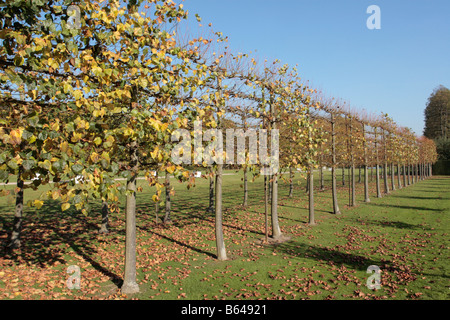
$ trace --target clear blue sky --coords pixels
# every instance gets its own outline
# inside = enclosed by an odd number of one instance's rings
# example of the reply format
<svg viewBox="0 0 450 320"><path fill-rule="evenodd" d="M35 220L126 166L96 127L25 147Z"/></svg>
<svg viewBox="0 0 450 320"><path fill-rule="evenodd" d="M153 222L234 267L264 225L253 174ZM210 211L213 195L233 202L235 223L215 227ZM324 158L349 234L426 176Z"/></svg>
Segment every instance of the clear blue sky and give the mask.
<svg viewBox="0 0 450 320"><path fill-rule="evenodd" d="M305 80L309 80L312 86L326 91L329 95L349 101L353 107L377 113L386 112L400 125L412 128L419 135L423 134L424 118L423 113L427 99L435 87L441 84L450 88L450 0L444 0L296 0L184 0L184 7L193 16L197 12L202 18L202 23L206 25L211 22L215 31L220 31L229 37L229 47L235 52L256 52L258 59L278 59L292 66L298 64L301 77ZM370 15L365 12L370 5L378 5L381 10L381 30L369 30L365 24Z"/></svg>

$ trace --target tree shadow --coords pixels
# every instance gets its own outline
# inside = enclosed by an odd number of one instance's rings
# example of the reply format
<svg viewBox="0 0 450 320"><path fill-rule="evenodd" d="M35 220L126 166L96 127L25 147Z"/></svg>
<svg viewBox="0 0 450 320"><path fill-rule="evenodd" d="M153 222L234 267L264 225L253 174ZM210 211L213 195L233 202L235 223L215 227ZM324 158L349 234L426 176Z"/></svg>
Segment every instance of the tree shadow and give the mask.
<svg viewBox="0 0 450 320"><path fill-rule="evenodd" d="M277 246L277 250L278 250L293 257L306 258L320 262L324 262L331 265L345 265L354 269L363 270L367 270L368 267L372 265L376 265L380 266L384 262L359 255L351 253L345 253L329 247L320 247L308 245L298 242L293 242L291 241Z"/></svg>
<svg viewBox="0 0 450 320"><path fill-rule="evenodd" d="M192 246L188 244L175 239L157 232L149 229L148 227L139 227L140 229L162 238L173 243L175 243L179 245L187 248L198 253L207 255L214 258L218 257L216 255L212 253Z"/></svg>
<svg viewBox="0 0 450 320"><path fill-rule="evenodd" d="M359 222L364 222L364 224L375 225L383 227L389 227L401 229L415 230L419 230L421 231L425 230L429 231L432 230L431 228L419 225L411 224L399 221L389 221L369 220L365 220L361 221L360 219L353 219Z"/></svg>
<svg viewBox="0 0 450 320"><path fill-rule="evenodd" d="M420 200L439 200L450 199L450 198L446 197L447 198L441 197L432 197L416 196L412 196L398 195L394 195L395 198L415 199Z"/></svg>
<svg viewBox="0 0 450 320"><path fill-rule="evenodd" d="M398 205L388 204L366 203L369 205L376 206L380 206L390 208L397 208L411 210L419 210L439 212L443 212L445 210L443 209L435 209L427 207L422 207L408 206Z"/></svg>
<svg viewBox="0 0 450 320"><path fill-rule="evenodd" d="M98 241L98 225L89 221L84 215L72 208L62 213L61 210L61 202L53 200L48 200L40 210L32 212L30 208L24 215L24 227L21 234L21 245L20 249L10 252L4 245L0 253L0 257L18 263L24 263L42 268L54 265L56 261L62 264L67 264L65 256L68 254L67 249L60 244L67 244L73 251L91 264L93 268L110 278L113 283L120 287L122 281L121 277L104 267L91 257L98 253L94 246ZM0 216L4 226L11 226L13 219L7 219L3 213Z"/></svg>

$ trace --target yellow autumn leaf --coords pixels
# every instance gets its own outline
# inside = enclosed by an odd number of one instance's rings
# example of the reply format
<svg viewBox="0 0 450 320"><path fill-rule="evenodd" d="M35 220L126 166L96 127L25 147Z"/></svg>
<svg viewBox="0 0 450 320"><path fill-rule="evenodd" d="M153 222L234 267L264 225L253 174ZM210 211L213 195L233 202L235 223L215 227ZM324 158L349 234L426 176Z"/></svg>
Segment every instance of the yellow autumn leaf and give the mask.
<svg viewBox="0 0 450 320"><path fill-rule="evenodd" d="M65 211L69 209L70 207L70 203L63 203L61 207L62 211Z"/></svg>
<svg viewBox="0 0 450 320"><path fill-rule="evenodd" d="M175 172L176 167L174 166L170 166L168 167L167 168L167 172L171 174L173 174L174 170Z"/></svg>
<svg viewBox="0 0 450 320"><path fill-rule="evenodd" d="M44 202L40 200L34 200L34 206L38 209L39 209L43 206Z"/></svg>

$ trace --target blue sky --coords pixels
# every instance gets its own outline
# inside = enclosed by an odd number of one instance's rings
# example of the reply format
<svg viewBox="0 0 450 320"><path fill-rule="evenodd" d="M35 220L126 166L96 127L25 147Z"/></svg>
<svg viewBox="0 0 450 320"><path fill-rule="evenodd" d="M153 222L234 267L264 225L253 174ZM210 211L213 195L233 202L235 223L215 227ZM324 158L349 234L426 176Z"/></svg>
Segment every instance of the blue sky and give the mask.
<svg viewBox="0 0 450 320"><path fill-rule="evenodd" d="M233 52L256 52L258 59L278 59L293 66L298 64L300 76L314 87L324 90L328 95L346 100L355 108L378 114L382 112L388 113L399 125L412 128L419 136L423 133L424 119L423 113L427 99L435 87L441 84L450 88L450 0L341 0L337 1L323 0L184 0L184 7L193 16L197 12L202 18L202 24L212 23L214 31L220 31L229 37L229 46ZM365 24L370 15L365 12L370 5L378 5L381 10L381 30L369 30Z"/></svg>

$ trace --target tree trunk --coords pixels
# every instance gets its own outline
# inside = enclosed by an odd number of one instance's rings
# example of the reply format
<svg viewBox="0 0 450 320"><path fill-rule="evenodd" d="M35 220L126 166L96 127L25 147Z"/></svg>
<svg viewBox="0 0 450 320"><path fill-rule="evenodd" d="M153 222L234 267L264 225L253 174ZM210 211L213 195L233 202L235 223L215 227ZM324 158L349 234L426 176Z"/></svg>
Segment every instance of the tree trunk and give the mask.
<svg viewBox="0 0 450 320"><path fill-rule="evenodd" d="M350 118L350 125L349 123L350 129L350 137L349 141L350 145L351 169L351 206L355 206L356 204L356 189L355 168L355 164L353 150L353 142L351 139L353 136L353 127L352 118Z"/></svg>
<svg viewBox="0 0 450 320"><path fill-rule="evenodd" d="M24 182L22 176L23 171L22 166L19 166L16 185L17 187L15 211L13 223L13 227L9 243L7 248L12 251L12 250L20 248L21 244L21 234L23 222L23 218L24 188Z"/></svg>
<svg viewBox="0 0 450 320"><path fill-rule="evenodd" d="M369 185L368 168L366 163L364 166L364 202L369 203L370 203L369 189Z"/></svg>
<svg viewBox="0 0 450 320"><path fill-rule="evenodd" d="M244 194L243 205L245 208L248 204L248 185L247 172L247 168L248 167L244 166Z"/></svg>
<svg viewBox="0 0 450 320"><path fill-rule="evenodd" d="M210 175L209 179L209 206L207 210L207 212L214 212L214 176ZM210 174L211 174L212 174L212 169L210 169Z"/></svg>
<svg viewBox="0 0 450 320"><path fill-rule="evenodd" d="M291 166L289 169L290 174L290 178L289 183L290 183L289 188L289 198L292 198L293 196L293 186L294 174L293 169Z"/></svg>
<svg viewBox="0 0 450 320"><path fill-rule="evenodd" d="M155 216L156 224L160 223L159 222L159 216L158 218L159 212L159 206L160 202L158 200L155 204ZM158 171L156 171L156 175L155 180L156 178L156 182L157 184L159 179L158 172Z"/></svg>
<svg viewBox="0 0 450 320"><path fill-rule="evenodd" d="M395 170L394 163L391 163L391 188L394 192L396 190L395 183Z"/></svg>
<svg viewBox="0 0 450 320"><path fill-rule="evenodd" d="M378 145L377 136L377 132L375 128L375 142L376 160L376 184L377 198L382 198L380 185L379 158Z"/></svg>
<svg viewBox="0 0 450 320"><path fill-rule="evenodd" d="M311 165L309 172L309 225L316 225L315 221L314 212L314 189L313 185L314 177L313 172L313 168Z"/></svg>
<svg viewBox="0 0 450 320"><path fill-rule="evenodd" d="M324 191L324 176L322 162L320 165L320 191Z"/></svg>
<svg viewBox="0 0 450 320"><path fill-rule="evenodd" d="M106 200L103 200L102 203L102 207L101 211L102 217L101 227L99 231L99 233L104 234L106 234L110 231L108 230L109 224L109 213L108 204Z"/></svg>
<svg viewBox="0 0 450 320"><path fill-rule="evenodd" d="M383 172L384 180L384 192L385 194L389 194L390 193L389 189L388 180L387 164L385 161L384 166Z"/></svg>
<svg viewBox="0 0 450 320"><path fill-rule="evenodd" d="M365 125L363 122L362 126L363 140L364 161L363 167L364 171L364 202L369 203L370 203L369 190L368 172L367 159L367 145L365 137Z"/></svg>
<svg viewBox="0 0 450 320"><path fill-rule="evenodd" d="M306 181L305 189L305 193L308 194L309 192L309 173L307 173L307 177L305 183Z"/></svg>
<svg viewBox="0 0 450 320"><path fill-rule="evenodd" d="M225 244L224 240L223 227L223 223L222 200L222 172L223 164L217 164L216 174L215 191L215 225L216 235L217 257L220 261L227 260L227 256Z"/></svg>
<svg viewBox="0 0 450 320"><path fill-rule="evenodd" d="M279 239L282 235L281 230L279 225L278 212L277 210L278 206L278 174L276 171L272 176L272 199L271 204L272 226L272 235L274 239ZM276 118L276 109L271 95L270 101L271 101L270 109L271 111L270 113L272 118L271 123L271 130L277 130L277 124L275 120Z"/></svg>
<svg viewBox="0 0 450 320"><path fill-rule="evenodd" d="M361 166L357 167L359 168L359 174L358 183L361 183L362 181L362 170Z"/></svg>
<svg viewBox="0 0 450 320"><path fill-rule="evenodd" d="M138 172L138 164L137 143L133 141L131 148L132 152L131 159L131 167L133 168L132 177L128 179L127 184L126 207L126 227L125 264L124 281L121 290L123 294L131 294L139 292L139 286L136 281L136 179Z"/></svg>
<svg viewBox="0 0 450 320"><path fill-rule="evenodd" d="M335 134L336 136L335 129L335 120L334 113L331 113L331 131L332 139L331 137L332 159L332 189L333 209L333 213L336 214L341 214L338 204L337 194L337 190L336 169L336 155Z"/></svg>
<svg viewBox="0 0 450 320"><path fill-rule="evenodd" d="M270 174L268 177L269 181L268 185L269 201L272 201L272 186L273 188L272 181L273 178Z"/></svg>
<svg viewBox="0 0 450 320"><path fill-rule="evenodd" d="M351 206L356 206L356 187L355 170L355 166L352 159L351 175L352 175L351 179L352 187ZM353 159L353 156L352 157Z"/></svg>
<svg viewBox="0 0 450 320"><path fill-rule="evenodd" d="M265 241L267 244L268 240L269 233L268 228L268 218L269 198L268 185L269 183L267 175L264 175L264 194L265 212Z"/></svg>
<svg viewBox="0 0 450 320"><path fill-rule="evenodd" d="M278 177L275 173L272 177L272 198L271 205L272 227L272 236L275 240L276 239L280 238L282 235L281 230L279 224L278 213L277 209L278 197Z"/></svg>
<svg viewBox="0 0 450 320"><path fill-rule="evenodd" d="M402 189L401 178L401 168L399 163L397 163L397 177L398 189Z"/></svg>
<svg viewBox="0 0 450 320"><path fill-rule="evenodd" d="M165 211L164 224L169 224L172 222L171 219L171 199L170 192L171 194L170 176L169 172L166 171L165 176Z"/></svg>
<svg viewBox="0 0 450 320"><path fill-rule="evenodd" d="M380 198L382 197L380 183L380 169L378 164L377 163L376 170L376 185L377 193L377 197Z"/></svg>
<svg viewBox="0 0 450 320"><path fill-rule="evenodd" d="M342 170L342 185L345 186L345 168L343 165Z"/></svg>
<svg viewBox="0 0 450 320"><path fill-rule="evenodd" d="M403 182L403 187L406 187L407 185L406 180L406 176L405 165L403 162L402 166L402 170Z"/></svg>

